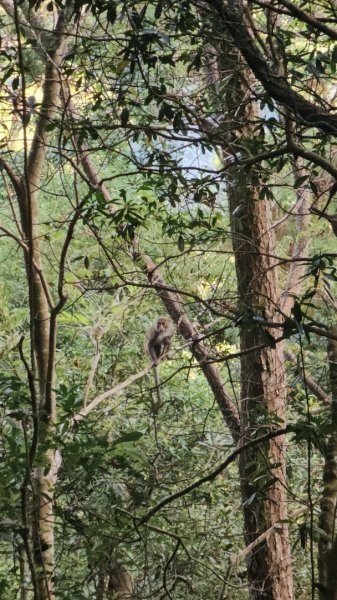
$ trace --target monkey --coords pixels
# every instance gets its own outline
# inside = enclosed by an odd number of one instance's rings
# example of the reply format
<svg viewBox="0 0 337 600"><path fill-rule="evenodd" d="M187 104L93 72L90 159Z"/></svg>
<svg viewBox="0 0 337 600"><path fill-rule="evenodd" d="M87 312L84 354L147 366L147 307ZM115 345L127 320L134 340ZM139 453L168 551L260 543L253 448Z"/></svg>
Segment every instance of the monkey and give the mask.
<svg viewBox="0 0 337 600"><path fill-rule="evenodd" d="M154 376L159 406L161 405L160 387L159 368L159 361L166 358L169 351L174 332L174 327L171 318L166 316L160 316L151 327L148 328L145 335L145 339L144 348L146 353L149 357L153 364Z"/></svg>
<svg viewBox="0 0 337 600"><path fill-rule="evenodd" d="M171 341L174 334L174 327L171 318L166 316L160 316L151 327L148 328L145 335L145 351L151 359L154 366L158 366L159 360L167 354L170 348Z"/></svg>

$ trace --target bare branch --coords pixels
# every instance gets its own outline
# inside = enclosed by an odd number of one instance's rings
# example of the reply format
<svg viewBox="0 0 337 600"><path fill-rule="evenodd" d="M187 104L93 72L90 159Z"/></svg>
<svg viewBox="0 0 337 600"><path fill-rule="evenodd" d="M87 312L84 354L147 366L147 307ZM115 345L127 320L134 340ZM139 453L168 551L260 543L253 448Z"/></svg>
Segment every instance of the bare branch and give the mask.
<svg viewBox="0 0 337 600"><path fill-rule="evenodd" d="M112 396L116 396L123 390L139 379L140 379L150 372L153 366L149 366L141 371L129 377L124 381L118 384L109 390L97 396L87 406L83 408L73 417L72 421L75 422L79 421L83 419L91 412L101 403Z"/></svg>
<svg viewBox="0 0 337 600"><path fill-rule="evenodd" d="M224 461L212 472L183 489L165 498L143 516L138 523L138 526L143 525L146 523L163 508L174 501L188 494L192 491L198 488L204 484L212 481L232 463L234 462L239 455L247 449L269 440L285 435L293 430L292 426L288 426L281 429L271 431L257 438L250 440L242 445L232 452L228 458Z"/></svg>

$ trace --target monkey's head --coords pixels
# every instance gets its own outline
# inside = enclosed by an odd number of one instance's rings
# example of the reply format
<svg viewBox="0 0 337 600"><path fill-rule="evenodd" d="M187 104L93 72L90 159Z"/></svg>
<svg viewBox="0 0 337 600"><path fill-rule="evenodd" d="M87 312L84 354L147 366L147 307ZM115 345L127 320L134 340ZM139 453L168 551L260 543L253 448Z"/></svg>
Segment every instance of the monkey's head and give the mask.
<svg viewBox="0 0 337 600"><path fill-rule="evenodd" d="M159 333L165 333L170 326L171 321L169 317L164 316L158 318L156 324L156 328Z"/></svg>

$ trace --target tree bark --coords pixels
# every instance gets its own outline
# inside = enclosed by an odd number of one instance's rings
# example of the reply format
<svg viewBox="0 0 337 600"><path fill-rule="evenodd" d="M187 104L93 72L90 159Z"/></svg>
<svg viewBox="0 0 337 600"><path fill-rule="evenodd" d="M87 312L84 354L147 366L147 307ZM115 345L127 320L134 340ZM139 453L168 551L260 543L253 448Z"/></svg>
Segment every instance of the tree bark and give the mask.
<svg viewBox="0 0 337 600"><path fill-rule="evenodd" d="M4 8L13 19L17 37L18 61L21 74L21 95L23 114L24 165L22 174L17 175L5 166L5 170L10 178L17 195L28 288L30 315L30 362L26 361L22 347L20 351L22 361L26 369L31 394L33 431L31 440L26 436L28 458L22 488L23 539L32 577L35 600L54 600L54 527L53 498L60 460L59 454L47 445L53 431L56 417L56 404L54 391L55 373L56 318L62 304L62 297L54 307L44 274L41 256L39 222L39 194L41 186L41 177L47 153L49 135L47 126L58 116L61 84L59 72L67 46L68 7L60 11L55 28L48 36L49 42L44 51L45 65L43 95L32 141L28 140L26 128L28 122L23 44L21 38L21 14L16 3L6 2ZM35 458L39 448L43 448L44 464L34 469Z"/></svg>
<svg viewBox="0 0 337 600"><path fill-rule="evenodd" d="M319 528L325 533L320 535L319 542L319 553L318 560L320 591L320 600L337 600L337 536L335 530L337 503L337 342L330 340L327 348L329 364L329 374L332 397L331 410L331 418L332 432L328 441L325 456L325 462L323 478L323 492L320 507L321 511L320 515ZM337 324L328 330L333 334L337 334Z"/></svg>
<svg viewBox="0 0 337 600"><path fill-rule="evenodd" d="M251 598L290 600L293 596L289 541L288 536L285 478L285 439L271 440L268 446L242 453L239 463L245 526L245 536L247 545L269 528L279 522L279 527L252 552L248 561L248 572ZM239 301L243 322L240 328L240 343L243 350L259 345L263 339L261 330L254 322L254 316L276 322L281 319L277 309L280 297L275 261L271 257L274 253L274 239L268 201L260 199L257 194L259 183L257 175L253 172L249 175L237 171L228 188L228 199L232 216L233 247L235 256ZM283 344L279 342L275 348L268 347L241 357L241 422L243 429L242 441L247 441L262 427L274 427L279 420L284 421L286 416L286 385Z"/></svg>
<svg viewBox="0 0 337 600"><path fill-rule="evenodd" d="M242 443L252 439L261 428L272 429L286 419L286 375L283 343L274 341L272 332L259 327L259 319L281 323L282 318L279 308L281 298L275 256L275 234L271 217L270 200L258 194L262 186L258 167L252 167L249 171L232 166L228 173L227 194L230 214L232 239L237 279L238 311L240 318L240 344L242 352L266 344L262 349L241 355L241 387L240 418ZM293 600L293 588L287 513L285 477L286 458L285 454L286 442L283 436L259 448L253 448L240 454L239 466L244 520L244 533L247 546L261 535L261 543L253 548L247 560L250 599L279 600ZM223 99L223 110L230 125L229 132L225 133L222 146L224 157L240 155L249 154L250 143L256 134L255 125L258 115L253 94L256 83L251 74L247 71L238 51L226 38L226 32L220 37L221 27L230 28L232 24L218 24L218 39L223 39L218 48L219 80L230 81ZM264 538L262 534L271 529L272 533Z"/></svg>
<svg viewBox="0 0 337 600"><path fill-rule="evenodd" d="M98 574L98 581L96 593L96 600L131 600L134 596L134 583L133 579L126 569L113 559L109 565L102 565Z"/></svg>

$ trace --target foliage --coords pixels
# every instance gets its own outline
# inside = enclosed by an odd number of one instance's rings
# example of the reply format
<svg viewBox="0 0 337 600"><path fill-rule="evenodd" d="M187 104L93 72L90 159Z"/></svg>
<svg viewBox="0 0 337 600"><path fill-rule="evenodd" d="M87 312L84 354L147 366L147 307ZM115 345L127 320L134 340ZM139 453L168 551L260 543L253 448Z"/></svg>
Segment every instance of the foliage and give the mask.
<svg viewBox="0 0 337 600"><path fill-rule="evenodd" d="M248 3L253 26L249 32L256 52L246 56L218 2L160 0L153 2L18 2L14 16L0 0L1 46L0 148L1 204L0 277L1 281L0 396L2 469L0 541L4 557L0 563L0 595L14 600L20 587L32 597L29 575L19 570L24 535L23 492L28 489L33 507L36 472L47 475L51 466L50 449L62 457L54 490L57 598L98 598L101 570L108 578L113 566L122 565L134 579L137 597L172 598L247 598L246 566L239 556L243 546L238 468L231 467L214 480L167 504L145 523L150 511L168 497L215 470L236 445L192 349L203 335L208 362L215 365L236 408L240 407L242 375L240 332L247 329L261 347L276 350L283 339L299 361L287 361L290 410L288 420L292 425L287 466L294 568L299 586L308 589L317 541L323 532L312 516L322 494L322 472L328 438L335 431L315 395L309 393L307 374L329 392L325 335L335 319L336 260L330 223L335 203L334 114L328 114L335 86L337 53L334 39L321 29L330 16L326 6L318 26L293 13L298 4L280 3L281 18L276 19L273 10ZM233 224L241 209L230 210L227 192L237 173L243 182L256 180L258 203L268 202L277 239L270 253L281 284L292 293L291 311L277 310L281 320L271 324L260 302L241 297L232 240L243 235ZM156 316L166 311L163 304L165 290L179 293L179 308L195 327L195 336L187 339L176 333L172 357L160 367L163 404L158 407L151 373L143 374L120 390L118 386L148 366L142 351L144 332ZM42 274L49 294L49 320L58 319L53 390L58 408L55 422L34 406L32 388L39 385L34 338L37 317L32 308L32 281ZM42 130L46 137L43 167L38 187L37 237L26 235L19 184L28 182L32 148ZM47 118L43 87L46 70L55 61L54 46L61 36L69 37L59 71L61 82L57 100ZM264 447L257 464L248 464L254 491L246 503L265 502L274 480L273 464L267 478ZM283 427L283 420L260 405L254 412L249 433L253 437L268 427ZM237 100L240 85L254 98L254 118L247 118L249 101ZM238 47L256 77L244 78ZM157 264L149 275L142 259L146 254ZM61 35L54 34L58 15L66 22ZM323 211L322 219L309 215L310 203ZM259 70L260 52L266 51L269 63ZM301 94L298 103L298 115L291 104L292 94ZM38 237L39 248L32 260L29 250ZM28 208L37 189L33 187L27 197ZM265 83L270 69L274 90ZM311 15L308 2L297 7ZM305 267L290 278L297 263ZM285 82L281 99L277 81Z"/></svg>

